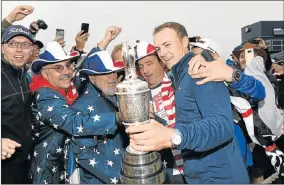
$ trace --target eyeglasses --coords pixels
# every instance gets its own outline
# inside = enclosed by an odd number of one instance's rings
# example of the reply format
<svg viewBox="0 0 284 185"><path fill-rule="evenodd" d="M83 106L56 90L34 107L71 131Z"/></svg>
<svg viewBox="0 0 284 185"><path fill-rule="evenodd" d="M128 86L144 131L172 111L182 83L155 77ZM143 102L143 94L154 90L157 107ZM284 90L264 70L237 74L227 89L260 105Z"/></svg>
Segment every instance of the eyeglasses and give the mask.
<svg viewBox="0 0 284 185"><path fill-rule="evenodd" d="M69 63L65 65L55 65L54 67L50 68L43 68L46 69L53 69L57 71L58 73L62 73L62 71L63 73L65 66L67 70L73 70L73 67L74 65L70 63Z"/></svg>
<svg viewBox="0 0 284 185"><path fill-rule="evenodd" d="M9 42L7 43L8 47L13 48L17 48L20 44L21 48L25 49L29 49L34 45L28 42Z"/></svg>

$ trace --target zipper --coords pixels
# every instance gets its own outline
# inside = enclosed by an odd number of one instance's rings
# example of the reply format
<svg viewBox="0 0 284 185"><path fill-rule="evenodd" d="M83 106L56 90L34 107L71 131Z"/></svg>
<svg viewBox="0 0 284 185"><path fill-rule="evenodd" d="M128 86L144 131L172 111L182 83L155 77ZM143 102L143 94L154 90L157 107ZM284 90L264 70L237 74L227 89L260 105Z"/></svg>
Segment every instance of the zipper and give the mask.
<svg viewBox="0 0 284 185"><path fill-rule="evenodd" d="M20 85L21 92L23 101L24 101L24 96L22 88L22 85Z"/></svg>
<svg viewBox="0 0 284 185"><path fill-rule="evenodd" d="M21 93L23 101L24 101L24 97L22 85L21 80L18 78L19 83L21 91Z"/></svg>

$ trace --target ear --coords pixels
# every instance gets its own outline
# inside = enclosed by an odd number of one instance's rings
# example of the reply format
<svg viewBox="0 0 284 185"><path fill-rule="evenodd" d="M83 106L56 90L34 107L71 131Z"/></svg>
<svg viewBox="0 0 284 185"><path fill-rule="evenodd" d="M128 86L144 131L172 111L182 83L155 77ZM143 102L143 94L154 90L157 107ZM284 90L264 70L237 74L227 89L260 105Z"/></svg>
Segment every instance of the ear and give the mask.
<svg viewBox="0 0 284 185"><path fill-rule="evenodd" d="M95 76L88 76L89 79L92 84L95 84Z"/></svg>
<svg viewBox="0 0 284 185"><path fill-rule="evenodd" d="M46 70L42 70L41 73L44 78L48 80L48 72L47 74Z"/></svg>
<svg viewBox="0 0 284 185"><path fill-rule="evenodd" d="M1 48L2 55L4 55L4 45L2 43Z"/></svg>
<svg viewBox="0 0 284 185"><path fill-rule="evenodd" d="M213 57L215 60L220 57L219 56L217 53L213 53Z"/></svg>
<svg viewBox="0 0 284 185"><path fill-rule="evenodd" d="M183 47L188 49L189 43L189 38L185 36L184 36L182 40Z"/></svg>
<svg viewBox="0 0 284 185"><path fill-rule="evenodd" d="M31 49L31 55L32 55L35 48L33 46Z"/></svg>

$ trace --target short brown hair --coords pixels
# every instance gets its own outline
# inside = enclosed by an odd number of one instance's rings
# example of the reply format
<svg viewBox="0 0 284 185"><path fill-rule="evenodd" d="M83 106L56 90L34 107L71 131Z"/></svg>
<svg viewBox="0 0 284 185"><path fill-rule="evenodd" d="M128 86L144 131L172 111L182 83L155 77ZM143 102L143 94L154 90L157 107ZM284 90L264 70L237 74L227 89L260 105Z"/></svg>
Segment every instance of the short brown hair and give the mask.
<svg viewBox="0 0 284 185"><path fill-rule="evenodd" d="M183 39L184 37L188 37L188 34L186 29L182 24L175 22L168 22L164 23L156 27L153 34L154 35L159 32L165 28L169 28L175 30L175 31L180 39Z"/></svg>
<svg viewBox="0 0 284 185"><path fill-rule="evenodd" d="M112 59L114 59L114 55L117 51L122 50L123 45L121 44L117 44L119 45L116 45L112 51L111 55Z"/></svg>

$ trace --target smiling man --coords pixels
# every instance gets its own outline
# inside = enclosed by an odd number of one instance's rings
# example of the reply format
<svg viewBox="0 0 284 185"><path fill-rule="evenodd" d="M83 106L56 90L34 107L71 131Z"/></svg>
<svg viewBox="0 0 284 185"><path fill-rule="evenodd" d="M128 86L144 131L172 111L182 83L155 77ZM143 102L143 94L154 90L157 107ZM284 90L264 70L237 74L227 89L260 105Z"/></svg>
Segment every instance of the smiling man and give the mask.
<svg viewBox="0 0 284 185"><path fill-rule="evenodd" d="M71 151L70 154L76 153L76 162L79 161L80 165L91 167L85 157L88 154L97 154L87 150L93 147L103 153L106 149L110 150L110 143L113 143L114 149L119 148L122 152L121 141L119 138L112 139L114 135L118 137L121 135L117 134L116 110L111 101L100 99L104 96L114 96L116 84L116 74L107 74L90 78L91 82L96 83L99 89L103 92L102 96L93 88L88 90L84 88L84 92L80 93L80 98L76 88L81 82L87 80L83 78L77 78L72 81L73 68L70 60L78 55L78 52L73 52L69 55L66 55L65 51L57 41L47 43L46 50L40 55L40 59L34 61L31 66L32 73L39 74L33 76L30 88L34 96L34 101L33 107L39 112L34 112L38 120L33 126L35 146L31 158L31 176L34 184L40 184L44 183L55 184L63 183L70 175L70 183L79 184L78 179L72 175L75 171L71 167L77 167L64 163L67 156L67 151ZM109 175L113 178L118 179L119 169L116 164L116 168L109 169L109 173L101 170L102 166L95 170L91 168L90 171L96 174L90 178L87 178L85 182L81 176L80 179L83 183L88 183L88 180L93 180L91 184L111 182ZM106 161L107 155L100 155L101 158L96 156L96 160ZM110 55L105 51L100 52L108 56L108 61L112 63ZM114 157L113 163L117 160L120 162L121 155ZM109 139L108 146L103 143L105 138ZM64 166L71 168L66 175ZM74 150L70 149L64 150L65 146L69 147L73 146ZM97 64L97 60L92 60L92 66ZM93 52L100 50L96 46L92 51ZM90 155L90 160L94 160L94 156ZM94 135L99 137L94 141ZM111 151L107 154L113 156ZM90 83L87 87L93 87ZM67 159L73 159L69 155ZM86 171L83 169L80 174ZM77 143L74 145L69 145L72 143ZM91 57L89 54L87 60ZM96 54L94 58L98 58ZM115 174L117 177L111 176ZM95 160L92 164L94 166Z"/></svg>
<svg viewBox="0 0 284 185"><path fill-rule="evenodd" d="M223 82L210 82L201 86L196 85L196 80L191 78L187 73L188 63L194 54L189 52L188 47L189 42L187 32L184 26L175 22L167 22L155 28L154 35L154 44L157 50L159 56L162 61L172 73L175 90L176 124L175 128L168 128L152 119L149 124L133 126L127 128L127 132L130 133L130 145L135 149L139 151L153 151L165 148L172 148L182 150L181 154L184 160L184 173L187 183L201 184L214 183L249 183L248 176L236 142L234 138L233 119L230 103L229 93Z"/></svg>
<svg viewBox="0 0 284 185"><path fill-rule="evenodd" d="M174 96L174 92L171 80L166 73L165 65L163 63L159 58L154 46L144 41L140 41L142 42L137 43L136 48L137 53L136 58L136 66L139 73L141 74L145 81L147 81L150 89L153 106L156 120L160 119L161 122L163 122L164 126L171 127L175 126L175 113ZM183 168L183 161L180 154L180 150L163 149L158 152L161 154L161 158L166 168L167 174L169 179L169 183L174 184L184 184L185 182L182 174Z"/></svg>
<svg viewBox="0 0 284 185"><path fill-rule="evenodd" d="M32 54L34 41L31 34L27 28L19 25L13 25L6 29L2 37L2 50L1 73L1 121L2 161L2 170L1 168L2 183L6 184L11 183L28 183L28 177L27 173L29 168L29 164L27 158L32 148L32 131L31 127L32 123L31 116L31 96L28 86L28 82L25 76L25 65Z"/></svg>

